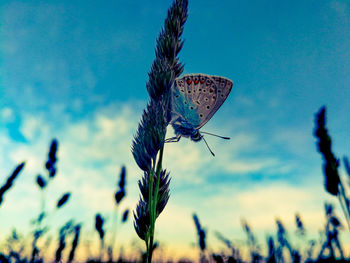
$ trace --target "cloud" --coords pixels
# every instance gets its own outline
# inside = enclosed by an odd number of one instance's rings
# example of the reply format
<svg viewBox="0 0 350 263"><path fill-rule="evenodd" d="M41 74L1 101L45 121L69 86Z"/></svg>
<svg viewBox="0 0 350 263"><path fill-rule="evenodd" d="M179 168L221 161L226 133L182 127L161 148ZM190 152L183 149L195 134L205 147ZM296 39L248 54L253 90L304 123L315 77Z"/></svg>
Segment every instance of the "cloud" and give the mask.
<svg viewBox="0 0 350 263"><path fill-rule="evenodd" d="M166 145L165 164L178 177L185 182L197 183L203 183L207 181L208 177L219 174L234 174L243 175L254 173L265 173L269 171L281 172L285 173L290 170L289 166L282 161L278 156L268 158L261 153L261 148L266 147L267 141L259 141L259 136L251 132L241 131L242 127L237 127L233 128L231 123L240 123L243 127L249 125L237 118L220 124L220 128L224 134L232 134L231 139L227 141L218 138L205 135L210 146L216 153L215 157L211 156L203 141L196 143L185 138L181 139L179 143L170 143ZM212 122L211 125L206 126L204 130L214 130L215 122ZM171 126L168 128L170 132L169 137L174 136Z"/></svg>
<svg viewBox="0 0 350 263"><path fill-rule="evenodd" d="M80 209L99 209L107 211L108 206L112 205L112 199L107 202L103 202L104 206L99 205L107 196L111 196L115 189L120 167L123 164L127 166L128 176L128 190L135 203L138 196L137 181L141 176L141 172L134 162L130 149L131 142L139 121L142 103L137 102L109 105L97 110L91 115L74 122L65 109L54 107L60 119L50 120L51 112L32 115L28 113L23 113L20 129L28 143L15 143L3 133L3 144L13 165L21 160L26 160L27 164L25 169L24 184L18 191L22 191L24 187L34 187L35 180L37 173L45 173L43 166L47 157L48 149L51 139L55 137L59 140L58 161L58 175L52 183L55 187L54 191L56 196L68 189L75 195L80 197L75 199ZM169 170L174 177L172 184L180 187L184 185L203 184L206 180L206 175L211 174L210 170L217 169L216 163L203 144L196 144L188 140L183 140L179 143L170 144L166 145L165 167ZM15 198L14 202L20 202L20 197L36 202L34 197L22 195ZM238 140L242 146L243 141L249 141L249 137L240 135ZM12 169L12 165L4 165L4 171ZM110 195L105 193L109 191Z"/></svg>
<svg viewBox="0 0 350 263"><path fill-rule="evenodd" d="M308 189L298 188L282 184L276 184L274 185L269 185L260 187L256 186L252 189L238 195L237 199L240 210L245 212L250 217L254 218L254 223L257 228L261 229L265 229L269 227L274 217L281 217L287 219L290 227L294 219L294 214L300 209L305 210L305 207L309 207L308 214L312 213L315 219L321 217L322 212L319 208L323 205L316 202L320 200L315 194L316 190L312 192ZM322 221L317 223L322 224ZM313 205L317 203L314 207Z"/></svg>
<svg viewBox="0 0 350 263"><path fill-rule="evenodd" d="M229 218L235 218L236 224L241 217L246 217L251 220L255 227L261 231L272 227L274 219L279 216L293 223L295 212L299 211L302 215L305 212L315 214L316 217L322 213L322 199L316 194L319 189L314 189L307 187L298 187L279 182L273 183L259 183L251 183L245 186L238 185L226 186L217 186L217 191L215 195L209 197L203 206L208 210L210 209L217 214L219 214L225 219L222 224L231 224ZM313 227L319 227L323 222L317 222L318 226L314 225Z"/></svg>
<svg viewBox="0 0 350 263"><path fill-rule="evenodd" d="M43 138L43 135L46 139L49 135L49 127L43 117L44 116L37 115L35 116L28 116L23 120L23 124L21 125L20 132L24 135L25 139L29 141L34 141L35 137L39 137Z"/></svg>
<svg viewBox="0 0 350 263"><path fill-rule="evenodd" d="M0 114L2 121L6 123L7 122L13 122L15 118L14 113L12 109L8 107L4 107L1 111Z"/></svg>
<svg viewBox="0 0 350 263"><path fill-rule="evenodd" d="M323 209L323 202L329 197L317 187L289 185L281 182L267 183L258 182L260 183L252 183L248 186L241 186L240 184L228 186L216 186L217 191L215 195L206 195L202 196L202 202L198 202L196 209L201 219L201 223L208 228L208 241L213 247L217 248L218 243L214 236L215 231L221 232L232 241L237 246L246 239L240 222L242 218L246 219L257 237L259 242L264 248L265 244L266 235L276 235L276 226L275 221L278 217L282 221L288 232L293 244L297 242L296 238L294 234L296 229L295 218L296 211L300 214L309 239L317 239L319 231L324 229L326 220ZM328 200L337 206L336 212L339 217L343 219L342 210L334 200ZM343 245L348 247L350 244L350 238L342 234L342 239Z"/></svg>
<svg viewBox="0 0 350 263"><path fill-rule="evenodd" d="M208 137L211 147L218 150L217 158L211 156L203 143L197 143L184 139L177 143L166 144L164 159L164 165L171 173L171 197L167 206L157 224L157 234L160 241L164 242L166 248L187 251L193 250L192 244L196 242L195 231L191 216L193 212L197 212L203 224L209 231L209 241L214 247L217 242L213 234L214 230L222 231L234 237L242 236L240 219L245 216L263 241L265 231L274 232L274 219L279 216L289 229L294 229L294 212L300 212L308 228L316 232L323 224L322 202L326 196L320 194L322 186L314 188L309 185L302 186L288 183L281 177L274 181L265 181L264 178L257 183L243 178L251 173L260 173L266 176L266 171L283 169L284 163L280 158L255 155L261 148L257 134L235 131L230 142ZM3 146L2 155L6 154L9 158L0 169L6 175L19 160L27 160L27 165L15 186L6 198L5 205L0 208L8 215L0 230L5 233L9 227L19 226L34 218L40 209L40 190L34 183L37 173L45 174L43 167L47 156L49 144L53 134L59 140L58 159L58 174L50 183L47 195L47 209L52 210L60 196L67 191L73 193L68 204L59 211L59 218L52 220L56 228L72 216L77 222L84 222L85 231L93 233L93 220L95 213L100 212L107 218L106 227L110 230L114 205L113 194L116 189L121 165L127 165L127 198L123 201L121 210L126 208L135 209L139 194L137 183L142 174L133 159L130 149L132 139L137 127L144 102L133 102L116 103L96 109L92 114L74 121L67 111L62 107L59 111L61 117L53 122L49 120L50 114L39 114L34 117L27 113L23 115L20 129L27 139L26 143L15 142L10 139L4 129L0 130L0 141ZM135 237L131 219L122 231L126 243ZM224 132L232 129L228 126L222 126ZM223 175L229 176L229 181L225 181ZM168 137L172 136L170 127ZM25 218L19 214L29 216Z"/></svg>
<svg viewBox="0 0 350 263"><path fill-rule="evenodd" d="M249 162L235 161L226 166L227 172L244 174L246 173L263 171L265 168L269 167L274 166L278 164L277 160L271 159L267 159L265 160L258 160L256 161L252 160Z"/></svg>

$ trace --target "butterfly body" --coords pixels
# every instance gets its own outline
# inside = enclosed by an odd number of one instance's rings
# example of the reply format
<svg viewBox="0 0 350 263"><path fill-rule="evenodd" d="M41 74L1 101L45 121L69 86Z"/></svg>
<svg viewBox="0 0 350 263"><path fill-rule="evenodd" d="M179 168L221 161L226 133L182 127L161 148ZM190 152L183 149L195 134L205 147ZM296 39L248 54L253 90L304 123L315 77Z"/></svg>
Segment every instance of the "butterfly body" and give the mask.
<svg viewBox="0 0 350 263"><path fill-rule="evenodd" d="M172 88L171 113L171 124L174 129L176 135L177 141L182 137L186 137L196 142L201 140L203 136L199 132L200 128L204 126L221 106L229 94L233 85L232 81L223 77L200 74L189 74L181 77L176 80Z"/></svg>
<svg viewBox="0 0 350 263"><path fill-rule="evenodd" d="M189 138L192 140L196 142L200 141L202 137L198 129L195 129L191 123L184 119L180 116L178 116L174 121L173 119L172 125L174 129L177 138L178 137L180 136Z"/></svg>

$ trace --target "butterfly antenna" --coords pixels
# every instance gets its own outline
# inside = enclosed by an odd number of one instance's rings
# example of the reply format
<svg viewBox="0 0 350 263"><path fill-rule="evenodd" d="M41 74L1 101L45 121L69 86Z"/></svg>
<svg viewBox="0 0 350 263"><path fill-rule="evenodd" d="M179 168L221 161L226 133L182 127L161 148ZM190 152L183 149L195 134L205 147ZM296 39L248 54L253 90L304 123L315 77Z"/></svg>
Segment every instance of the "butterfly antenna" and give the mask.
<svg viewBox="0 0 350 263"><path fill-rule="evenodd" d="M211 154L215 157L215 155L211 149L210 148L208 144L202 135L202 138L204 141Z"/></svg>
<svg viewBox="0 0 350 263"><path fill-rule="evenodd" d="M227 140L229 140L231 138L229 137L220 136L218 135L206 132L201 131L201 133L210 135L221 138Z"/></svg>

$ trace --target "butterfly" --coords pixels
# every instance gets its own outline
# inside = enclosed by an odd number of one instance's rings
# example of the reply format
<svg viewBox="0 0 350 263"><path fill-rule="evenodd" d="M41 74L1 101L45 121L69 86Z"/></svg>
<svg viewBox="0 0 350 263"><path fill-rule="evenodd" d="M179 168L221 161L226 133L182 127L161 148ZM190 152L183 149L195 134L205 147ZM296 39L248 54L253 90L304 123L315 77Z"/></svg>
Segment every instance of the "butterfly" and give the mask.
<svg viewBox="0 0 350 263"><path fill-rule="evenodd" d="M170 123L174 129L176 137L167 139L166 142L177 142L182 137L190 138L192 141L197 142L203 139L211 153L214 154L210 149L203 136L199 130L208 122L221 106L227 98L232 89L233 83L231 80L224 77L202 74L187 74L175 80L174 84L171 91L171 119ZM209 133L203 132L202 133L216 136L225 139L229 139L228 137L224 137Z"/></svg>

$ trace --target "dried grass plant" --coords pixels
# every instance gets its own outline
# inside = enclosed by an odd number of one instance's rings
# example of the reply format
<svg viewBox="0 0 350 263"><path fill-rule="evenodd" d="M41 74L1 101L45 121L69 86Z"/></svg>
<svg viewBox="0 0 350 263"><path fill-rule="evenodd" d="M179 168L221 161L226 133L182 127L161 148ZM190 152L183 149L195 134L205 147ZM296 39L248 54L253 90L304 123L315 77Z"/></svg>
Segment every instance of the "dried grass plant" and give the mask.
<svg viewBox="0 0 350 263"><path fill-rule="evenodd" d="M325 190L330 194L337 197L343 210L344 215L348 224L349 229L350 231L350 197L347 192L345 185L339 173L338 169L340 166L340 159L336 157L332 151L332 140L328 133L328 130L326 126L326 108L324 105L318 112L315 117L315 128L314 135L317 139L317 146L319 151L323 157L324 162L323 166L325 185ZM350 177L349 169L349 165L345 156L344 158L344 163L345 169Z"/></svg>
<svg viewBox="0 0 350 263"><path fill-rule="evenodd" d="M154 235L156 219L165 207L169 198L169 185L170 181L169 174L163 169L162 164L165 138L167 126L170 120L170 113L169 109L171 96L171 87L177 77L179 77L183 70L183 65L179 63L178 56L183 44L181 38L184 24L187 18L187 0L175 0L170 8L162 30L158 36L155 54L156 56L148 74L149 79L146 85L150 98L147 106L144 111L132 144L132 152L136 162L144 174L139 183L141 194L134 216L134 226L137 234L145 242L147 253L146 262L151 262L154 244Z"/></svg>

